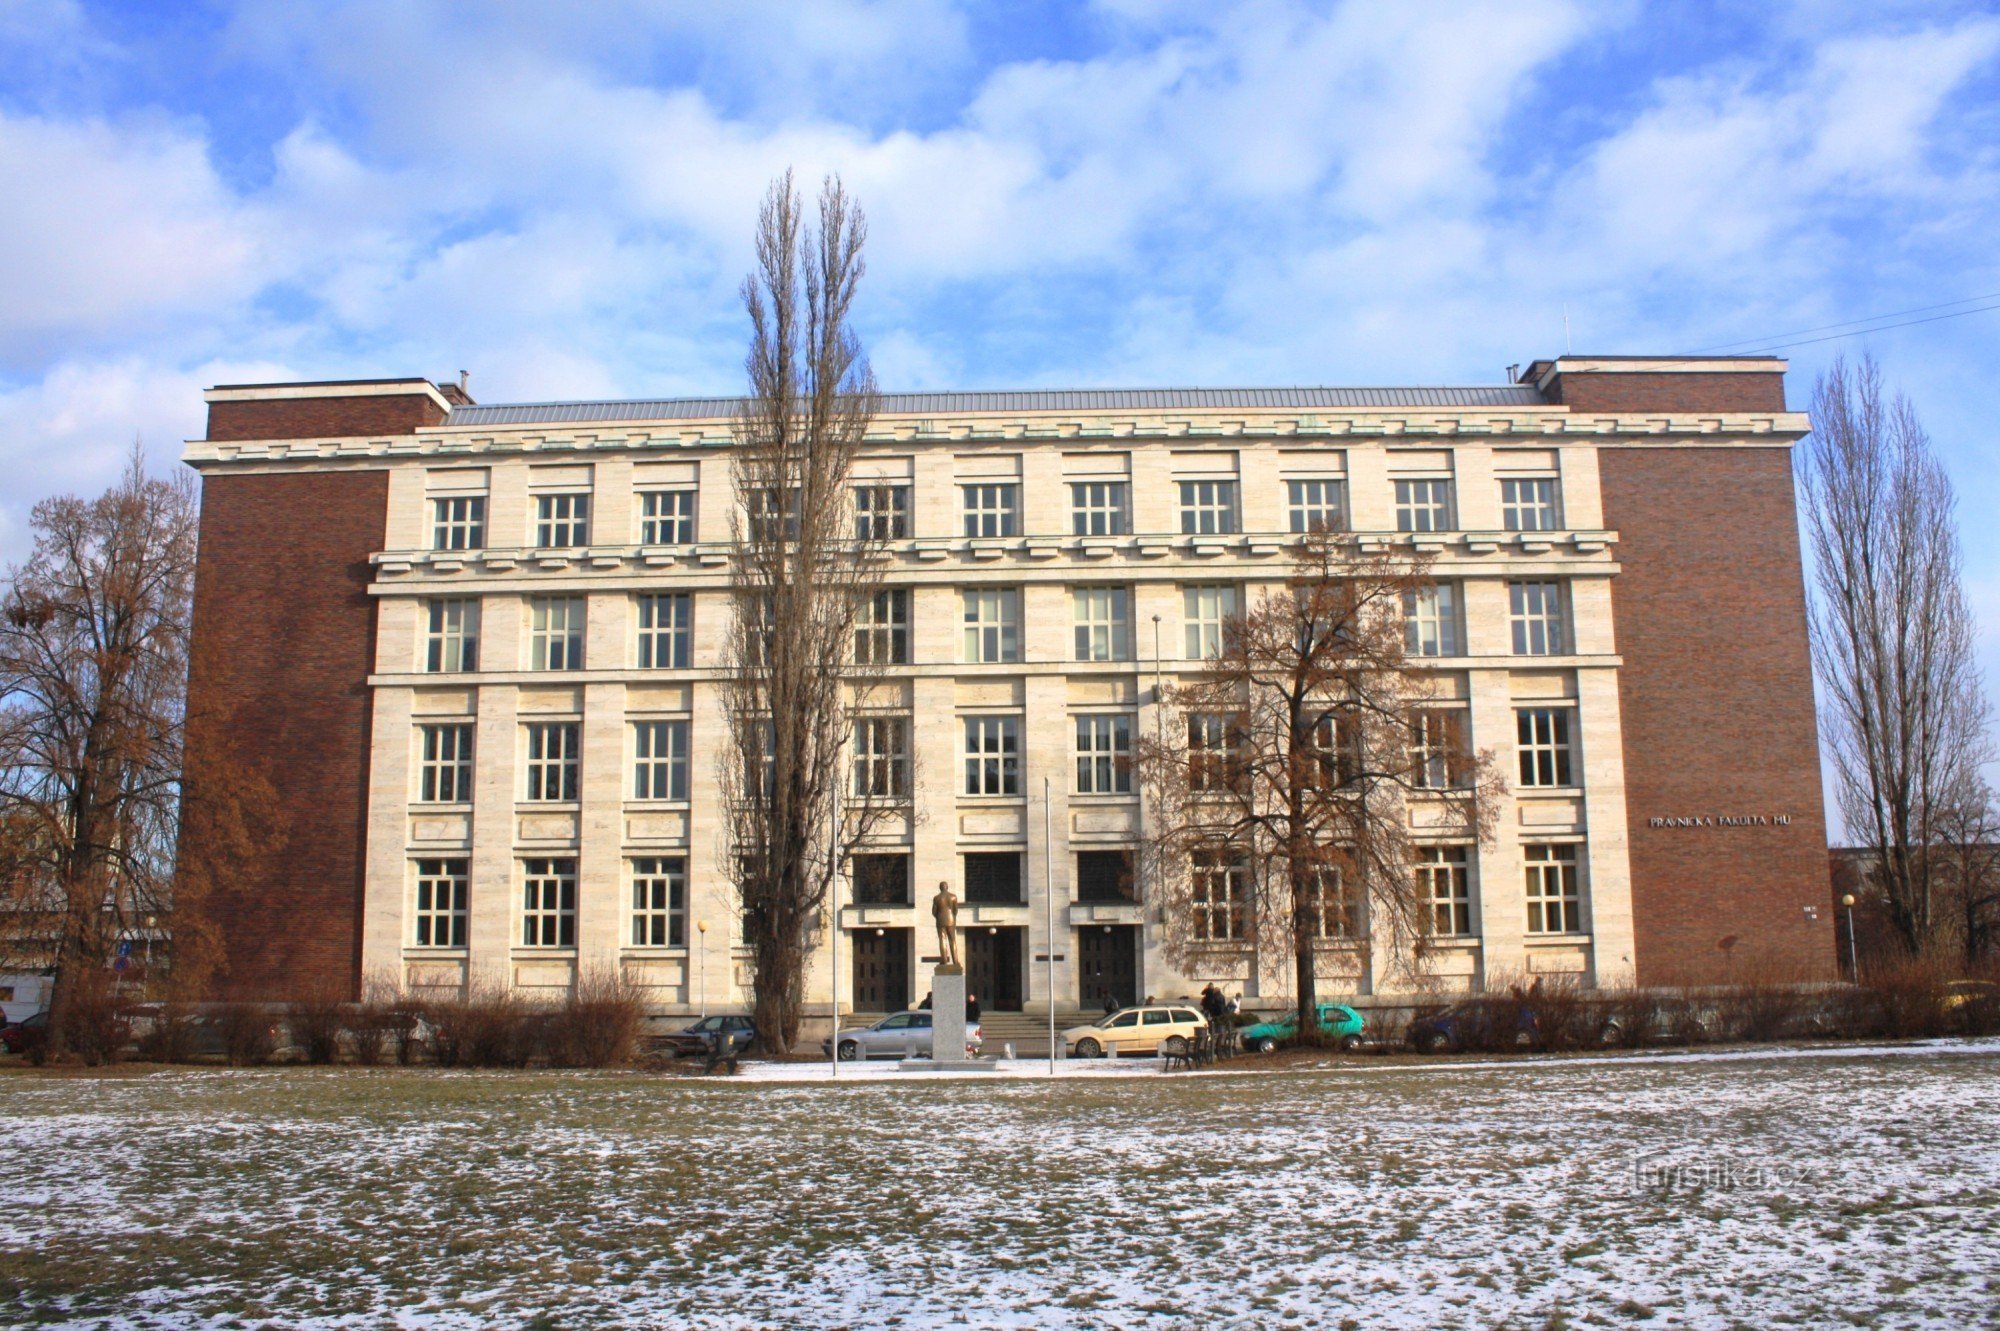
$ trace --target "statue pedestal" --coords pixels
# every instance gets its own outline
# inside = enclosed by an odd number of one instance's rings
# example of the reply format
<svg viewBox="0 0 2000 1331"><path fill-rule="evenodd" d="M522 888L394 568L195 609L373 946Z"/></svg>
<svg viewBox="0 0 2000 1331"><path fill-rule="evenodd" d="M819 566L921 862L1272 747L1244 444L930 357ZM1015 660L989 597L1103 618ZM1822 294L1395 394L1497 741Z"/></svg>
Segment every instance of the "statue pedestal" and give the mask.
<svg viewBox="0 0 2000 1331"><path fill-rule="evenodd" d="M966 981L962 967L945 965L934 971L931 989L932 1011L932 1057L928 1059L906 1059L900 1065L904 1071L997 1071L997 1059L968 1059L966 1052Z"/></svg>

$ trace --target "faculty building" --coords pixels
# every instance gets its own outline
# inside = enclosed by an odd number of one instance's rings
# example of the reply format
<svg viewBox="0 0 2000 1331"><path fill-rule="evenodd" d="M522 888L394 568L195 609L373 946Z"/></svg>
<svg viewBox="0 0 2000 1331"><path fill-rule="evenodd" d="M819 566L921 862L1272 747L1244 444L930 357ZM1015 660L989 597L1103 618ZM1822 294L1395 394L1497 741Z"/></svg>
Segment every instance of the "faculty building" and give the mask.
<svg viewBox="0 0 2000 1331"><path fill-rule="evenodd" d="M916 773L908 815L889 821L839 884L837 976L821 946L808 992L820 1015L836 983L844 1012L894 1011L926 993L935 958L928 899L941 878L957 889L970 985L990 1011L1042 1012L1192 992L1208 980L1277 1005L1267 968L1226 935L1184 974L1166 960L1160 911L1134 867L1149 830L1124 757L1154 719L1157 681L1201 668L1227 616L1286 577L1298 534L1320 525L1351 532L1362 549L1425 553L1438 589L1409 604L1408 644L1507 783L1495 835L1481 845L1416 831L1437 934L1436 986L1462 992L1503 976L1570 975L1587 984L1715 982L1757 967L1831 969L1824 829L1791 454L1808 421L1785 407L1783 360L1563 356L1497 386L885 394L854 475L857 518L890 542L886 595L857 635L893 678L880 724L864 726L855 779L901 765ZM620 967L667 1013L748 1007L746 956L723 856L721 660L731 614L731 399L474 405L458 384L400 379L221 386L208 392L208 433L185 450L203 485L190 718L195 746L258 771L275 793L271 854L202 903L221 937L228 993L269 999L382 978L435 993L478 980L556 996L581 972ZM1366 958L1335 990L1387 997Z"/></svg>

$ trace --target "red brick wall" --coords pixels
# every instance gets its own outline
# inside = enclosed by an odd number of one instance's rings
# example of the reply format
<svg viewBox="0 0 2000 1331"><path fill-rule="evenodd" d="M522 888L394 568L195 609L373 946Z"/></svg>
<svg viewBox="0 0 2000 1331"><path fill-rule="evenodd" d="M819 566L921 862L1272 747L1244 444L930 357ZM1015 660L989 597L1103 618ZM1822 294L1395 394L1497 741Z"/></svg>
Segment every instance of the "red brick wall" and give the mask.
<svg viewBox="0 0 2000 1331"><path fill-rule="evenodd" d="M1783 377L1781 372L1615 372L1560 373L1545 391L1550 402L1564 404L1579 412L1673 412L1678 413L1785 412Z"/></svg>
<svg viewBox="0 0 2000 1331"><path fill-rule="evenodd" d="M371 669L376 611L365 591L372 577L367 559L383 546L389 479L384 471L210 475L203 486L189 701L190 754L229 752L270 779L281 850L244 877L214 887L201 908L219 936L219 996L249 1000L291 997L331 983L354 994L359 978L370 702L365 680Z"/></svg>
<svg viewBox="0 0 2000 1331"><path fill-rule="evenodd" d="M426 393L363 396L290 398L209 403L208 439L220 441L317 438L408 434L418 427L440 424L446 412Z"/></svg>
<svg viewBox="0 0 2000 1331"><path fill-rule="evenodd" d="M1619 573L1612 583L1617 648L1624 658L1621 687L1637 969L1641 983L1722 981L1770 965L1830 976L1836 939L1827 900L1827 855L1801 559L1789 452L1783 448L1653 448L1610 446L1598 454L1606 526L1618 532ZM1787 826L1654 828L1650 818L1788 816Z"/></svg>

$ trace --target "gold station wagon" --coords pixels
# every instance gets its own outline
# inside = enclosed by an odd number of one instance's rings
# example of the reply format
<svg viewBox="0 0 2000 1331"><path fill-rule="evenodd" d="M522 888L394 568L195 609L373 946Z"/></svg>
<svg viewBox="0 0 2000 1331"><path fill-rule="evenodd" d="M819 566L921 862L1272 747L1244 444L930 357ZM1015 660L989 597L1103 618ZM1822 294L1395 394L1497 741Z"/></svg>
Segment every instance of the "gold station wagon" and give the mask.
<svg viewBox="0 0 2000 1331"><path fill-rule="evenodd" d="M1099 1022L1067 1029L1060 1034L1068 1057L1097 1058L1109 1051L1114 1055L1131 1053L1156 1054L1167 1039L1178 1036L1191 1044L1198 1033L1207 1026L1206 1019L1193 1003L1138 1006L1122 1009Z"/></svg>

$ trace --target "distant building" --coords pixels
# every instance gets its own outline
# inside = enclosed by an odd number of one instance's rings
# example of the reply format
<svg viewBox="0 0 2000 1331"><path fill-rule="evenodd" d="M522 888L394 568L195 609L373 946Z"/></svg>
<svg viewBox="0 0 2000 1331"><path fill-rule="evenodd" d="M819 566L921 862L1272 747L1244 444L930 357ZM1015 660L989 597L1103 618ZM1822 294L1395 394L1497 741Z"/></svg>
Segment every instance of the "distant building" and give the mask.
<svg viewBox="0 0 2000 1331"><path fill-rule="evenodd" d="M1317 520L1352 530L1367 548L1415 547L1436 557L1437 598L1410 606L1409 637L1511 785L1496 841L1481 848L1438 835L1423 848L1448 988L1477 988L1496 975L1570 974L1598 984L1721 979L1755 960L1831 971L1835 952L1790 452L1808 422L1785 408L1782 360L1561 357L1495 387L887 394L855 478L860 503L894 540L887 616L867 631L905 680L869 758L920 760L919 818L901 822L857 862L838 909L842 1001L864 1012L904 1007L928 989L930 885L958 885L973 987L990 1010L1047 1010L1051 953L1059 1008L1190 992L1208 980L1257 994L1253 959L1225 941L1188 975L1169 968L1131 855L1147 828L1119 759L1152 719L1154 677L1196 667L1229 610L1284 579L1293 535ZM285 840L267 875L210 897L235 994L275 996L378 975L430 987L488 974L532 993L558 993L582 967L619 962L670 1011L743 1004L748 976L720 851L718 662L729 614L731 400L472 405L455 386L412 380L222 386L209 392L209 431L185 452L204 479L192 708L203 733L263 767L282 796ZM1381 962L1329 938L1341 987L1374 992ZM1053 777L1052 845L1043 845L1043 778ZM810 993L826 994L825 948Z"/></svg>

